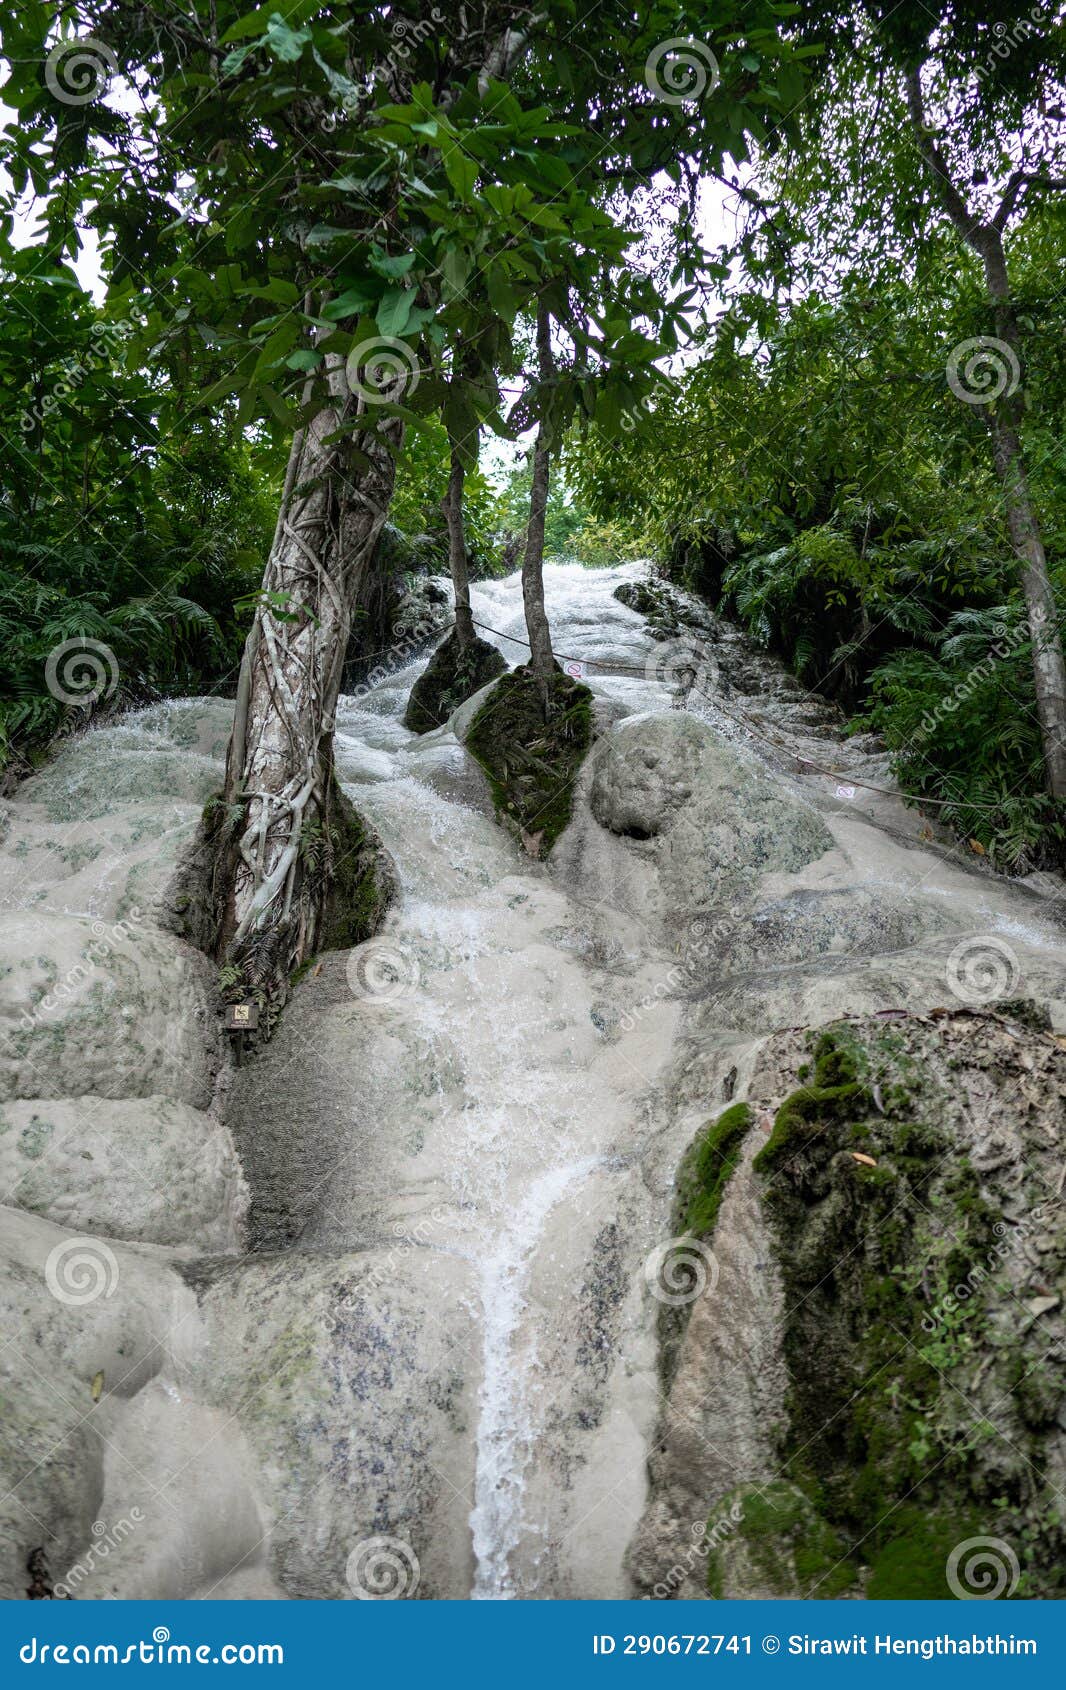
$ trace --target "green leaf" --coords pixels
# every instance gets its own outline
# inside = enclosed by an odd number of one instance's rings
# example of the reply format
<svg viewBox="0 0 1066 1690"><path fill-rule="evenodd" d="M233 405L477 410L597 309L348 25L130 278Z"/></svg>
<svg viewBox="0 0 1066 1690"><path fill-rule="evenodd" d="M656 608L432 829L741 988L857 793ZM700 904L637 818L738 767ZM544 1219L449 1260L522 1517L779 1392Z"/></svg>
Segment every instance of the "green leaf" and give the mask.
<svg viewBox="0 0 1066 1690"><path fill-rule="evenodd" d="M377 325L382 335L396 337L402 335L407 327L416 299L416 291L412 289L389 289L378 306L376 317Z"/></svg>
<svg viewBox="0 0 1066 1690"><path fill-rule="evenodd" d="M477 162L466 155L459 146L453 145L442 150L442 157L446 174L450 183L458 198L466 204L472 199L479 168Z"/></svg>

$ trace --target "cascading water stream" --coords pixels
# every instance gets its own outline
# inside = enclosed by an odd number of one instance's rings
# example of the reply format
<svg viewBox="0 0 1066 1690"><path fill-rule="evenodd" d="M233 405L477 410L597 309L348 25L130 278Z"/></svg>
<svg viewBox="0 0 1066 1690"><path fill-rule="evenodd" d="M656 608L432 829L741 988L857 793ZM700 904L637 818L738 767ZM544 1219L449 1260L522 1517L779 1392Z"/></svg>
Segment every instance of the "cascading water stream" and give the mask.
<svg viewBox="0 0 1066 1690"><path fill-rule="evenodd" d="M406 698L420 663L390 676L360 700L342 700L338 718L338 768L352 798L382 834L398 865L403 895L383 941L396 949L396 971L417 980L416 990L388 1009L418 1021L438 1081L433 1127L449 1219L435 1223L433 1245L463 1254L476 1268L481 1342L474 1494L469 1518L476 1566L472 1595L489 1599L528 1594L515 1561L526 1539L544 1536L544 1526L527 1518L527 1475L552 1406L538 1370L553 1312L537 1307L529 1285L555 1214L575 1195L612 1145L629 1104L608 1092L591 1108L585 1075L597 1036L589 1002L599 988L582 954L589 935L589 912L573 906L542 865L531 864L481 807L475 811L455 772L464 755L446 732L421 743L400 725ZM647 642L639 620L610 597L632 568L595 573L558 565L547 573L557 645L569 653L642 665ZM474 588L474 615L482 624L520 638L524 633L520 581L516 577ZM665 707L663 687L626 681L612 683L626 690L628 706ZM510 665L522 661L522 646L503 638L497 641Z"/></svg>

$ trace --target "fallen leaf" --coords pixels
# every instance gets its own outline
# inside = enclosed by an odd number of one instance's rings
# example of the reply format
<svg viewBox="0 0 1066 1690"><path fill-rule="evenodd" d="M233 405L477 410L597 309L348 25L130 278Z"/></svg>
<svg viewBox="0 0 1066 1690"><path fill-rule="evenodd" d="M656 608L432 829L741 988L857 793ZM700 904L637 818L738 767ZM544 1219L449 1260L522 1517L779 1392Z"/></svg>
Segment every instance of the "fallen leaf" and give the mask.
<svg viewBox="0 0 1066 1690"><path fill-rule="evenodd" d="M103 1392L105 1377L104 1371L100 1370L94 1376L91 1382L90 1392L92 1401L95 1403L99 1401Z"/></svg>
<svg viewBox="0 0 1066 1690"><path fill-rule="evenodd" d="M976 839L971 838L968 842L970 848L973 853L982 856L986 855L985 847Z"/></svg>
<svg viewBox="0 0 1066 1690"><path fill-rule="evenodd" d="M878 1165L875 1159L866 1154L852 1151L851 1155L856 1162L864 1166L875 1167Z"/></svg>

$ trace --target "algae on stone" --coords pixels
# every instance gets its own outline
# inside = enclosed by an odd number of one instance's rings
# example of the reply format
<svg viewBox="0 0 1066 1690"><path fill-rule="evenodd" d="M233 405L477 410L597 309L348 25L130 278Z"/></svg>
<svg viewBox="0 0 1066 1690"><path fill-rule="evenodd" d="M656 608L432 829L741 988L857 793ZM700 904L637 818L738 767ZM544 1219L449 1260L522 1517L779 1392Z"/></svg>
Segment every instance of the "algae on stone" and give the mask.
<svg viewBox="0 0 1066 1690"><path fill-rule="evenodd" d="M496 647L481 639L475 639L473 645L462 646L454 628L434 653L427 666L413 686L404 715L404 725L415 733L424 734L441 727L458 707L487 684L506 671L506 661Z"/></svg>
<svg viewBox="0 0 1066 1690"><path fill-rule="evenodd" d="M592 695L589 689L558 671L551 679L547 720L536 679L525 665L502 676L472 721L465 744L488 776L498 818L518 833L531 855L545 857L571 818L574 782L592 741Z"/></svg>
<svg viewBox="0 0 1066 1690"><path fill-rule="evenodd" d="M974 1164L974 1148L959 1131L960 1103L949 1083L967 1057L947 1057L937 1025L842 1022L813 1037L814 1074L778 1108L771 1138L755 1159L785 1287L784 1353L791 1380L780 1456L789 1478L809 1496L821 1520L842 1536L854 1568L871 1567L868 1596L945 1596L946 1554L977 1530L1027 1548L1024 1594L1050 1596L1061 1590L1062 1523L1045 1479L1046 1453L1032 1423L1047 1425L1060 1411L1066 1392L1060 1358L1032 1344L1019 1359L1018 1318L1028 1267L1004 1215L1004 1201ZM1045 1189L1023 1165L1009 1201L1048 1222L1038 1203ZM1061 1262L1064 1239L1047 1229L1047 1245Z"/></svg>

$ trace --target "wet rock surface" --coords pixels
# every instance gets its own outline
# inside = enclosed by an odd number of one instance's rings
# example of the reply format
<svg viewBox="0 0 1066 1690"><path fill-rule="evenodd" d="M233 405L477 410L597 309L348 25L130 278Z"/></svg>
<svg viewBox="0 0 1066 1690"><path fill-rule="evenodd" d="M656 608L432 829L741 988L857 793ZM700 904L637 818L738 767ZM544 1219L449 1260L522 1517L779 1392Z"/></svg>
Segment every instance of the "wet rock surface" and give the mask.
<svg viewBox="0 0 1066 1690"><path fill-rule="evenodd" d="M1013 886L964 861L889 792L878 747L845 743L841 721L741 636L693 604L637 608L642 570L547 569L547 598L559 649L586 663L594 740L568 795L572 815L545 865L496 823L486 776L462 745L486 691L421 739L401 722L420 663L404 658L340 704L337 777L395 861L399 894L376 935L320 958L299 983L271 1045L236 1073L219 1038L213 971L174 927L196 928L175 872L220 779L230 706L194 700L138 713L72 741L6 805L0 884L8 930L0 1135L4 1258L3 1593L19 1597L40 1571L84 1597L357 1597L360 1579L397 1579L415 1597L819 1594L842 1543L848 1594L892 1593L900 1560L934 1564L944 1534L971 1520L1047 1547L1046 1491L1064 1487L1056 1374L1039 1346L1058 1342L1059 1231L1053 1208L1029 1228L1044 1183L1062 1180L1061 1036L1066 1026L1057 888ZM860 1445L823 1451L820 1495L795 1465L805 1423L799 1350L822 1383L869 1371L867 1294L894 1280L872 1197L879 1175L905 1184L914 1215L901 1261L919 1322L934 1310L959 1219L1021 1241L982 1302L982 1346L946 1370L991 1426L973 1457L964 1425L922 1392L935 1437L951 1434L950 1483L931 1492L927 1535L888 1539L864 1562L849 1482L864 1471ZM862 1110L823 1118L795 1167L752 1165L828 1026L847 1025L885 1074L859 1074ZM837 1303L864 1316L797 1329L791 1275L819 1269L853 1261ZM517 577L474 586L477 621L522 638ZM923 1162L891 1136L924 1123L938 1135L930 1184L892 1158ZM723 1133L676 1183L688 1146L726 1111L745 1106L744 1134ZM670 1246L710 1215L705 1257L673 1270ZM962 1217L945 1181L965 1159L973 1204ZM781 1529L768 1531L754 1491L773 1484ZM906 1030L900 1052L878 1051L888 1009ZM781 1215L766 1198L774 1184L804 1201ZM892 1101L898 1086L925 1099L910 1119ZM935 1228L919 1207L930 1195L945 1205ZM693 1169L714 1188L700 1208ZM896 1073L906 1056L923 1084Z"/></svg>

